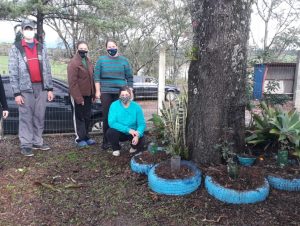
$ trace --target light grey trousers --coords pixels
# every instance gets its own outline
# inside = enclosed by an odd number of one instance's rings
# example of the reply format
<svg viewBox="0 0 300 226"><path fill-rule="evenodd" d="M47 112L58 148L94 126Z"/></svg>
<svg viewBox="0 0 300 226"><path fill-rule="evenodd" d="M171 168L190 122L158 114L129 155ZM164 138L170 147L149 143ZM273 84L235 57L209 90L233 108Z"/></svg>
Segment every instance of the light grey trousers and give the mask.
<svg viewBox="0 0 300 226"><path fill-rule="evenodd" d="M21 147L32 147L32 145L43 145L43 140L42 135L44 128L44 123L45 113L47 101L47 91L42 91L42 83L32 83L33 93L26 92L22 92L21 94L24 100L24 104L19 106L19 138Z"/></svg>

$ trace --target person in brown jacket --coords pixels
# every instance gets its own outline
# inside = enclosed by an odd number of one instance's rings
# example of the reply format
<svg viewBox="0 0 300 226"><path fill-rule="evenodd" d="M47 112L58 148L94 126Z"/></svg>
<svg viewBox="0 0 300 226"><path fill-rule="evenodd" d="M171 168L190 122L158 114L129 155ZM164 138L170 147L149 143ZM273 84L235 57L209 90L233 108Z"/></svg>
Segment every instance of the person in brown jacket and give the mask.
<svg viewBox="0 0 300 226"><path fill-rule="evenodd" d="M94 101L95 91L95 87L93 77L93 66L90 60L87 56L88 50L88 44L84 41L79 41L77 45L77 52L74 56L69 63L67 68L69 89L72 104L74 125L75 133L76 137L75 142L79 148L85 148L89 146L95 144L95 141L88 137L92 103Z"/></svg>

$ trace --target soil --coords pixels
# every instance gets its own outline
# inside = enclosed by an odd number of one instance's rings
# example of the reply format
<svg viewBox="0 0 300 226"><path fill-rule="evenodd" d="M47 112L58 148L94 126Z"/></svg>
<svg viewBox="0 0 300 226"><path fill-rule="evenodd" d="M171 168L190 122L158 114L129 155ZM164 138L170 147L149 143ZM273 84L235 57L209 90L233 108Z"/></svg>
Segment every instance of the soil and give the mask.
<svg viewBox="0 0 300 226"><path fill-rule="evenodd" d="M296 179L294 178L300 179L300 167L299 162L295 159L290 160L290 163L282 168L278 166L278 165L275 158L273 157L269 158L265 158L261 161L260 161L259 165L265 169L267 175L270 175L279 176L286 179Z"/></svg>
<svg viewBox="0 0 300 226"><path fill-rule="evenodd" d="M143 151L140 155L134 157L135 161L140 164L154 164L159 163L166 160L170 158L171 155L166 153L167 152L161 151L157 152L153 154L147 151Z"/></svg>
<svg viewBox="0 0 300 226"><path fill-rule="evenodd" d="M120 157L114 157L111 153L100 149L102 139L101 135L94 135L97 144L89 149L79 150L74 147L74 136L46 136L44 141L52 147L52 151L34 151L35 157L25 157L20 154L18 139L12 136L0 141L0 226L31 225L43 226L50 225L101 225L105 226L120 225L124 226L131 225L137 226L158 225L178 226L193 225L299 225L300 219L299 209L300 197L300 192L288 192L271 189L270 195L265 202L248 205L232 205L223 203L215 199L207 193L202 182L201 187L191 194L184 196L168 196L156 194L149 189L146 179L143 181L140 175L130 172L130 159L134 156L128 153L129 144L124 143Z"/></svg>
<svg viewBox="0 0 300 226"><path fill-rule="evenodd" d="M262 172L261 168L255 167L248 167L240 166L239 169L239 173L238 178L234 179L232 179L228 176L227 167L228 166L222 165L218 166L212 167L209 167L205 174L211 176L214 181L223 186L227 188L239 190L251 190L260 187L264 184L264 175Z"/></svg>
<svg viewBox="0 0 300 226"><path fill-rule="evenodd" d="M190 177L192 177L194 174L193 170L189 167L185 165L181 165L179 169L172 171L171 168L171 163L168 159L168 161L163 162L156 167L155 169L155 173L160 177L166 179L182 179Z"/></svg>

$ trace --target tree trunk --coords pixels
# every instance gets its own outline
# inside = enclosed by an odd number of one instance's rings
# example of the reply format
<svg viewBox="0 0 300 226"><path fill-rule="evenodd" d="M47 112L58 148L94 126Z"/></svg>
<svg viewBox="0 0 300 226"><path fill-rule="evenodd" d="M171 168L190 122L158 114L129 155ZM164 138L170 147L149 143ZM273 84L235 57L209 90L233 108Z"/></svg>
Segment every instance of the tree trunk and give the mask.
<svg viewBox="0 0 300 226"><path fill-rule="evenodd" d="M246 99L245 90L247 49L246 49L249 32L249 24L251 4L252 0L224 0L220 1L202 0L191 0L190 5L194 35L193 46L192 50L194 56L189 69L188 92L189 101L188 106L187 133L187 143L192 158L195 162L203 164L215 163L220 162L220 153L213 147L220 142L220 139L228 129L233 130L233 135L229 142L234 142L235 150L238 151L244 144L245 120L245 109Z"/></svg>
<svg viewBox="0 0 300 226"><path fill-rule="evenodd" d="M44 32L43 27L44 15L39 9L37 12L37 17L36 15L37 21L37 40L41 43L45 42L44 41Z"/></svg>

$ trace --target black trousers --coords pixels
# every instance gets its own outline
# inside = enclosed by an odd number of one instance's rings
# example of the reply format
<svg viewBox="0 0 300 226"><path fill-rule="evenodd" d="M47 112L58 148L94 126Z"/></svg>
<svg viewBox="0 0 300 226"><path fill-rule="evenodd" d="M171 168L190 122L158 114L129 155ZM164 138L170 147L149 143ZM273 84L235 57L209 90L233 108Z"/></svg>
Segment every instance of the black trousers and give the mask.
<svg viewBox="0 0 300 226"><path fill-rule="evenodd" d="M108 128L108 129L105 135L108 141L112 146L113 151L118 150L120 150L120 147L119 142L129 141L131 142L133 138L133 136L129 134L129 135L126 134L112 128ZM140 137L138 142L135 146L131 143L130 143L132 148L136 149L139 151L143 151L144 141L144 137Z"/></svg>
<svg viewBox="0 0 300 226"><path fill-rule="evenodd" d="M105 135L109 127L108 122L108 116L109 110L111 103L117 100L118 100L119 97L118 94L102 93L101 94L101 98L100 96L102 107L103 125L103 135L104 133L103 140L103 144L107 144L108 142L108 141Z"/></svg>
<svg viewBox="0 0 300 226"><path fill-rule="evenodd" d="M89 132L89 128L91 117L92 97L90 96L84 96L84 105L78 104L76 104L73 98L71 98L73 114L74 128L76 136L76 142L79 142L83 140L88 140L89 138L88 134Z"/></svg>

